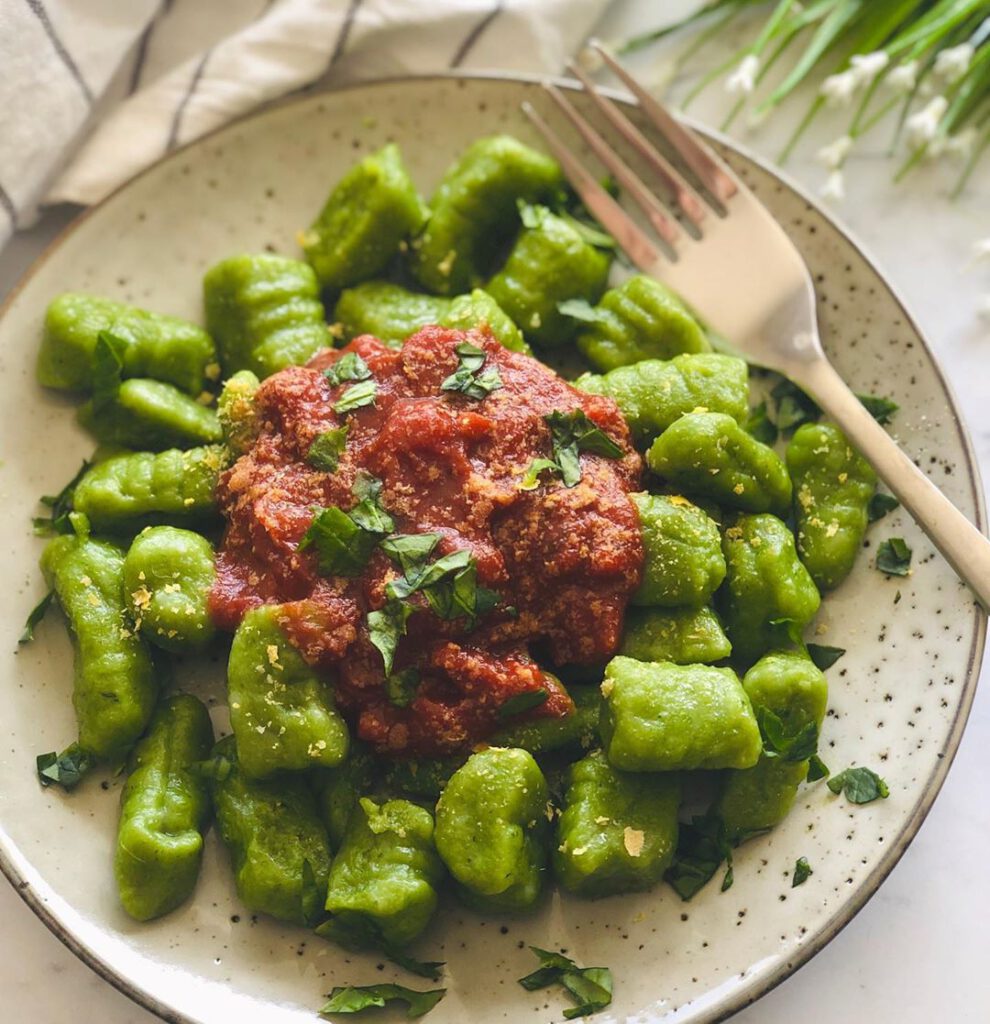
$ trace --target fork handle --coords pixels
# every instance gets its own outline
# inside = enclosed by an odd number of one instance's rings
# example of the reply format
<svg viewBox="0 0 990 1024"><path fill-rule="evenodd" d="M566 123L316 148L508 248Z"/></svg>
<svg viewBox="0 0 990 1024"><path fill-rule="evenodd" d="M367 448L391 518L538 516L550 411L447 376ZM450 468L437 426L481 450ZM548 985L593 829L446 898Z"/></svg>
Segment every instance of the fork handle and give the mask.
<svg viewBox="0 0 990 1024"><path fill-rule="evenodd" d="M962 580L968 584L985 610L990 610L990 540L971 523L918 468L867 410L827 360L823 357L789 368L788 376L806 391L842 430L923 529Z"/></svg>

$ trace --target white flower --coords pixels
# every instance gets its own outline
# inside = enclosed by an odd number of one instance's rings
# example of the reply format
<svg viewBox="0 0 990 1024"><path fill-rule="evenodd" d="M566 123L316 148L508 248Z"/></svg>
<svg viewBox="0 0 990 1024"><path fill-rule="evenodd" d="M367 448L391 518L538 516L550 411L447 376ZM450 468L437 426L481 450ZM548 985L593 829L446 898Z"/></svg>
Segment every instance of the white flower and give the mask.
<svg viewBox="0 0 990 1024"><path fill-rule="evenodd" d="M838 138L818 151L817 156L818 160L831 170L836 170L842 167L853 145L853 139L848 134Z"/></svg>
<svg viewBox="0 0 990 1024"><path fill-rule="evenodd" d="M845 191L844 176L842 170L837 168L830 172L825 184L821 190L821 196L827 200L836 201L842 201L845 197Z"/></svg>
<svg viewBox="0 0 990 1024"><path fill-rule="evenodd" d="M857 89L858 83L855 72L851 69L840 73L828 76L821 85L820 92L829 106L840 107L848 105Z"/></svg>
<svg viewBox="0 0 990 1024"><path fill-rule="evenodd" d="M928 152L930 156L937 157L947 155L964 159L969 157L978 134L976 127L971 126L954 135L937 135L930 144Z"/></svg>
<svg viewBox="0 0 990 1024"><path fill-rule="evenodd" d="M863 54L853 55L850 59L851 68L858 87L868 86L889 65L889 57L887 53L882 50L863 55Z"/></svg>
<svg viewBox="0 0 990 1024"><path fill-rule="evenodd" d="M913 90L916 84L919 63L916 59L894 67L884 79L884 84L897 93L906 94Z"/></svg>
<svg viewBox="0 0 990 1024"><path fill-rule="evenodd" d="M908 117L905 125L908 138L912 146L919 147L930 143L937 133L938 126L948 106L948 102L944 96L939 95L932 98L925 107Z"/></svg>
<svg viewBox="0 0 990 1024"><path fill-rule="evenodd" d="M756 82L756 76L759 70L759 58L753 54L745 56L735 70L727 78L725 82L725 91L732 95L739 94L749 95L753 92Z"/></svg>
<svg viewBox="0 0 990 1024"><path fill-rule="evenodd" d="M968 69L975 52L973 45L968 41L957 46L944 49L937 54L933 70L935 75L939 77L947 84L951 84L963 77Z"/></svg>

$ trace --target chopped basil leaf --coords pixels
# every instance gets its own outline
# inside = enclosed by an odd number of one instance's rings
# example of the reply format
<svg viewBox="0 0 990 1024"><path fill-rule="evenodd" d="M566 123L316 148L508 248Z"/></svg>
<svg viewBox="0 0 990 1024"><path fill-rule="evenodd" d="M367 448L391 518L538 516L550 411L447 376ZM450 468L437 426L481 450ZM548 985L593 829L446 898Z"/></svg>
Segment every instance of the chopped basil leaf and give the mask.
<svg viewBox="0 0 990 1024"><path fill-rule="evenodd" d="M407 577L422 568L440 540L440 535L435 533L424 533L420 534L401 534L388 537L380 545L385 554L398 564Z"/></svg>
<svg viewBox="0 0 990 1024"><path fill-rule="evenodd" d="M449 575L467 567L473 560L469 549L459 549L415 570L413 574L401 579L389 581L386 588L388 596L398 599L406 598L416 591L425 589L442 581Z"/></svg>
<svg viewBox="0 0 990 1024"><path fill-rule="evenodd" d="M382 609L369 612L367 616L367 624L370 641L382 655L386 677L391 674L396 650L400 637L405 635L408 619L414 610L412 606L398 600L388 600Z"/></svg>
<svg viewBox="0 0 990 1024"><path fill-rule="evenodd" d="M891 538L884 541L878 546L875 563L877 570L891 576L905 576L909 575L912 556L912 551L902 538Z"/></svg>
<svg viewBox="0 0 990 1024"><path fill-rule="evenodd" d="M382 937L381 929L369 919L355 916L344 923L339 918L333 917L327 919L315 928L315 933L351 949L370 949L380 952L389 960L410 973L433 980L438 980L441 969L446 962L420 961L395 948Z"/></svg>
<svg viewBox="0 0 990 1024"><path fill-rule="evenodd" d="M746 421L744 425L747 432L757 440L766 445L772 445L776 442L779 432L777 427L768 417L766 400L750 410Z"/></svg>
<svg viewBox="0 0 990 1024"><path fill-rule="evenodd" d="M791 617L783 617L770 620L768 624L781 632L780 641L783 645L785 636L793 645L800 647L802 643L803 626Z"/></svg>
<svg viewBox="0 0 990 1024"><path fill-rule="evenodd" d="M802 885L813 872L806 857L802 856L796 860L792 878L792 888Z"/></svg>
<svg viewBox="0 0 990 1024"><path fill-rule="evenodd" d="M66 790L72 790L95 765L95 758L76 744L72 744L61 753L51 752L36 756L37 771L41 784L46 787L55 784Z"/></svg>
<svg viewBox="0 0 990 1024"><path fill-rule="evenodd" d="M521 198L517 198L517 206L521 221L524 227L531 229L537 229L541 227L545 219L550 212L545 206L529 204Z"/></svg>
<svg viewBox="0 0 990 1024"><path fill-rule="evenodd" d="M515 694L499 706L496 715L501 720L528 711L545 703L549 696L549 692L545 689L541 688Z"/></svg>
<svg viewBox="0 0 990 1024"><path fill-rule="evenodd" d="M721 884L720 892L725 892L734 884L734 873L731 861L728 865Z"/></svg>
<svg viewBox="0 0 990 1024"><path fill-rule="evenodd" d="M307 462L316 469L325 472L335 472L339 464L339 460L345 449L349 428L344 426L337 428L333 428L318 435L310 446L307 456Z"/></svg>
<svg viewBox="0 0 990 1024"><path fill-rule="evenodd" d="M589 303L585 298L572 298L557 302L557 308L560 313L573 319L588 323L600 322L606 318L604 314Z"/></svg>
<svg viewBox="0 0 990 1024"><path fill-rule="evenodd" d="M564 1018L571 1019L597 1012L610 1004L612 997L612 978L610 969L602 967L581 968L572 960L562 954L530 946L531 951L540 959L541 966L534 972L518 980L519 984L530 992L555 984L561 984L576 999L577 1005L564 1011Z"/></svg>
<svg viewBox="0 0 990 1024"><path fill-rule="evenodd" d="M664 877L684 901L690 900L714 875L722 863L728 860L731 867L731 849L722 819L718 815L710 814L693 817L691 823L681 823L677 848L673 862Z"/></svg>
<svg viewBox="0 0 990 1024"><path fill-rule="evenodd" d="M368 532L380 535L384 535L395 529L394 521L391 516L378 502L376 496L363 498L347 513L357 525Z"/></svg>
<svg viewBox="0 0 990 1024"><path fill-rule="evenodd" d="M92 401L94 409L99 410L112 403L116 398L121 385L123 366L123 355L128 345L127 341L103 329L98 333L91 359Z"/></svg>
<svg viewBox="0 0 990 1024"><path fill-rule="evenodd" d="M33 519L34 532L38 535L48 535L52 533L65 534L73 532L69 517L73 509L73 499L76 486L92 464L85 459L76 473L57 495L45 495L40 498L40 503L52 510L48 519L38 517Z"/></svg>
<svg viewBox="0 0 990 1024"><path fill-rule="evenodd" d="M374 403L377 391L377 383L373 380L363 380L346 389L333 407L334 411L340 415Z"/></svg>
<svg viewBox="0 0 990 1024"><path fill-rule="evenodd" d="M763 754L769 758L778 758L786 762L795 762L808 759L817 751L818 727L814 721L808 722L794 734L788 735L780 717L767 707L762 705L755 705L753 710L759 726L764 745Z"/></svg>
<svg viewBox="0 0 990 1024"><path fill-rule="evenodd" d="M411 973L435 981L439 979L441 970L446 963L442 961L420 961L404 953L387 947L383 951L389 960Z"/></svg>
<svg viewBox="0 0 990 1024"><path fill-rule="evenodd" d="M18 644L22 645L30 642L34 636L34 629L43 619L55 596L54 590L50 590L36 605L29 614L26 621L24 629L18 640Z"/></svg>
<svg viewBox="0 0 990 1024"><path fill-rule="evenodd" d="M518 486L518 489L527 491L536 489L539 484L539 476L545 471L550 470L557 471L559 468L554 460L543 458L536 458L531 462L524 475L522 480Z"/></svg>
<svg viewBox="0 0 990 1024"><path fill-rule="evenodd" d="M622 448L589 419L583 410L578 409L568 413L555 411L544 418L550 428L553 457L566 487L574 487L581 478L579 452L586 452L613 459L622 457Z"/></svg>
<svg viewBox="0 0 990 1024"><path fill-rule="evenodd" d="M792 432L804 423L817 421L822 413L815 402L799 388L788 380L783 379L772 389L771 394L775 404L775 425L781 432Z"/></svg>
<svg viewBox="0 0 990 1024"><path fill-rule="evenodd" d="M826 784L833 793L843 792L850 802L856 804L867 804L879 798L887 798L890 790L884 780L867 767L851 767L830 778Z"/></svg>
<svg viewBox="0 0 990 1024"><path fill-rule="evenodd" d="M858 399L880 425L885 425L889 423L892 417L899 409L899 405L891 399L877 396L856 394Z"/></svg>
<svg viewBox="0 0 990 1024"><path fill-rule="evenodd" d="M831 667L846 653L846 649L830 646L811 643L806 645L809 657L819 670L824 671Z"/></svg>
<svg viewBox="0 0 990 1024"><path fill-rule="evenodd" d="M342 355L334 364L324 371L324 375L331 386L336 386L349 381L364 381L372 378L372 372L360 355L355 352L349 352Z"/></svg>
<svg viewBox="0 0 990 1024"><path fill-rule="evenodd" d="M319 1012L322 1016L334 1014L356 1013L372 1007L384 1007L388 1002L399 1001L407 1004L407 1017L414 1018L422 1016L431 1010L445 995L446 989L419 991L395 984L378 984L366 986L336 986L332 989L329 1000Z"/></svg>
<svg viewBox="0 0 990 1024"><path fill-rule="evenodd" d="M382 481L366 470L358 470L352 488L353 495L360 500L371 499L378 500L383 487Z"/></svg>
<svg viewBox="0 0 990 1024"><path fill-rule="evenodd" d="M445 379L441 385L441 390L462 393L471 398L481 400L491 392L503 388L503 383L497 368L493 367L482 371L486 358L484 350L468 342L456 345L455 350L459 358L459 365L456 371Z"/></svg>
<svg viewBox="0 0 990 1024"><path fill-rule="evenodd" d="M498 603L498 593L477 584L477 566L473 557L464 568L449 572L436 581L421 589L435 615L445 621L465 617L472 623L481 615L491 610Z"/></svg>
<svg viewBox="0 0 990 1024"><path fill-rule="evenodd" d="M893 496L883 493L875 493L870 499L868 505L868 516L869 522L874 522L879 520L900 506L899 500Z"/></svg>
<svg viewBox="0 0 990 1024"><path fill-rule="evenodd" d="M810 783L828 777L830 773L828 768L818 755L814 753L809 760L806 781Z"/></svg>
<svg viewBox="0 0 990 1024"><path fill-rule="evenodd" d="M365 529L347 513L334 505L319 511L299 543L297 550L302 551L312 547L317 551L319 572L323 575L355 578L361 574L380 538L378 534Z"/></svg>
<svg viewBox="0 0 990 1024"><path fill-rule="evenodd" d="M411 704L416 695L416 691L420 677L418 670L412 666L399 672L389 674L386 679L386 694L390 702L397 707L403 708Z"/></svg>

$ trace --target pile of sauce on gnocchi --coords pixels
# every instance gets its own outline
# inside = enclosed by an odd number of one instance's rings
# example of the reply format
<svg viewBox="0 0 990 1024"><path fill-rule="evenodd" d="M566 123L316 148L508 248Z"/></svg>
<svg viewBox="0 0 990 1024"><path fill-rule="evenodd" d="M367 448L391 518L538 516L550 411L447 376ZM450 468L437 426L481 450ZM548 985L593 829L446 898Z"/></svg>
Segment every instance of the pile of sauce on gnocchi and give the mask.
<svg viewBox="0 0 990 1024"><path fill-rule="evenodd" d="M558 682L534 661L533 651L552 664L596 664L609 659L618 648L626 603L640 582L643 554L638 515L627 494L639 489L643 462L632 446L626 424L612 399L579 392L534 358L505 349L485 329L466 332L427 326L395 350L369 335L266 378L257 394L258 436L221 478L217 497L226 522L210 609L219 627L234 630L246 611L266 602L283 605L282 626L309 663L329 673L339 705L360 738L394 755L438 755L469 747L493 732L507 712L518 708L535 717L568 715L573 703ZM584 425L606 440L598 445L571 446L571 472L554 465L554 422Z"/></svg>

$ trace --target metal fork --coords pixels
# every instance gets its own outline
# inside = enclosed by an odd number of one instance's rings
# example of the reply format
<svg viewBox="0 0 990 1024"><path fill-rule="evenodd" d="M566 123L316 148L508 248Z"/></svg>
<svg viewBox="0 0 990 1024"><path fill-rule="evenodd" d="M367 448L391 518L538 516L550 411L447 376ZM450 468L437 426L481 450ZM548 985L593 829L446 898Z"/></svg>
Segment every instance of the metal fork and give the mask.
<svg viewBox="0 0 990 1024"><path fill-rule="evenodd" d="M760 202L710 148L651 97L599 41L589 43L635 97L639 107L701 186L696 188L574 64L568 66L610 125L642 156L664 189L662 202L552 83L543 88L630 198L641 208L657 240L638 226L527 101L522 109L542 136L588 209L613 236L634 265L676 291L737 354L754 364L781 373L810 395L865 457L986 608L990 610L990 543L915 465L869 413L827 360L820 342L812 278L796 247Z"/></svg>

